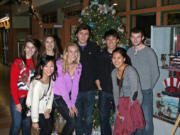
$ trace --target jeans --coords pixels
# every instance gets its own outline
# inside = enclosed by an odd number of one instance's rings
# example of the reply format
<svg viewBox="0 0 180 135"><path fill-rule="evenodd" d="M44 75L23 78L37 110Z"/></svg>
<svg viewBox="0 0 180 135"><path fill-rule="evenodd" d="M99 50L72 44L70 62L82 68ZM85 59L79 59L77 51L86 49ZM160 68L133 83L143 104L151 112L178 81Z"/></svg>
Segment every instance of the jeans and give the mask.
<svg viewBox="0 0 180 135"><path fill-rule="evenodd" d="M44 114L39 114L39 125L40 131L39 135L51 135L52 129L52 125L51 118L47 119L45 119Z"/></svg>
<svg viewBox="0 0 180 135"><path fill-rule="evenodd" d="M154 133L153 118L153 94L152 89L147 89L149 90L142 90L143 96L142 108L146 124L145 129L141 130L139 128L136 133L138 135L153 135Z"/></svg>
<svg viewBox="0 0 180 135"><path fill-rule="evenodd" d="M18 135L19 133L19 131L22 124L22 135L30 135L30 125L31 127L30 122L30 117L27 117L22 119L21 112L18 112L16 109L15 103L14 102L12 96L10 98L10 108L12 120L12 123L10 129L9 135ZM19 99L20 103L22 103L24 99Z"/></svg>
<svg viewBox="0 0 180 135"><path fill-rule="evenodd" d="M101 131L101 135L111 135L112 133L111 129L111 125L113 122L110 124L110 120L109 117L110 119L111 104L113 105L113 109L114 107L114 102L113 95L109 93L103 91L99 91L99 109L100 123Z"/></svg>
<svg viewBox="0 0 180 135"><path fill-rule="evenodd" d="M95 90L90 90L92 91L84 92L79 92L77 98L76 102L76 106L78 110L78 116L76 120L76 128L75 126L76 135L83 135L83 134L87 135L91 135L92 129L92 114L94 105L95 97Z"/></svg>
<svg viewBox="0 0 180 135"><path fill-rule="evenodd" d="M68 106L67 105L61 96L55 95L54 96L54 100L53 105L54 103L55 108L57 108L57 109L65 120L66 120L66 123L62 131L61 135L72 135L73 130L74 132L75 124L75 117L70 117L69 112Z"/></svg>

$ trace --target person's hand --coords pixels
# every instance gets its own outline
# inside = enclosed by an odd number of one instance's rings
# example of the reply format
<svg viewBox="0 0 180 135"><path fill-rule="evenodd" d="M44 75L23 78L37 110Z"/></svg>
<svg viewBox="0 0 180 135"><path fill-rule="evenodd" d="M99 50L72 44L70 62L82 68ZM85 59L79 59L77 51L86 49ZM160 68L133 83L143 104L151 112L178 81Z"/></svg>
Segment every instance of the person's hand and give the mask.
<svg viewBox="0 0 180 135"><path fill-rule="evenodd" d="M45 119L49 119L50 117L50 109L47 109L44 114Z"/></svg>
<svg viewBox="0 0 180 135"><path fill-rule="evenodd" d="M118 111L117 110L116 115L119 119L123 121L124 120L124 116L120 115Z"/></svg>
<svg viewBox="0 0 180 135"><path fill-rule="evenodd" d="M32 123L32 127L37 131L39 131L39 124L37 123Z"/></svg>
<svg viewBox="0 0 180 135"><path fill-rule="evenodd" d="M16 110L19 112L23 111L22 110L22 108L21 104L17 104L16 106Z"/></svg>
<svg viewBox="0 0 180 135"><path fill-rule="evenodd" d="M72 108L74 112L74 113L76 116L77 118L78 114L78 111L76 107L75 107L73 108Z"/></svg>
<svg viewBox="0 0 180 135"><path fill-rule="evenodd" d="M73 108L69 108L69 115L70 117L74 117L74 112Z"/></svg>
<svg viewBox="0 0 180 135"><path fill-rule="evenodd" d="M99 91L100 90L101 92L102 88L100 84L100 81L98 80L96 80L96 85Z"/></svg>

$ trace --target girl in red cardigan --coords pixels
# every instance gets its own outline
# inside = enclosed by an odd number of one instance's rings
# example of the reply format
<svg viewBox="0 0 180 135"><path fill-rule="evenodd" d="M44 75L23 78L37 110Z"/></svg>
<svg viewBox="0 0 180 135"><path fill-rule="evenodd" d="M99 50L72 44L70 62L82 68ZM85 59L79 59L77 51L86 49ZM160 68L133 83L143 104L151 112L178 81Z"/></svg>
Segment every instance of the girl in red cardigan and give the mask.
<svg viewBox="0 0 180 135"><path fill-rule="evenodd" d="M15 59L15 60L11 66L10 77L10 92L11 96L10 101L10 107L12 119L12 122L9 135L18 135L21 124L22 124L22 135L30 135L30 117L24 116L26 117L22 117L22 104L26 97L29 89L30 81L32 76L34 76L35 68L35 64L36 64L35 60L37 59L37 48L36 48L34 40L30 39L25 42L25 45L22 52L22 57Z"/></svg>

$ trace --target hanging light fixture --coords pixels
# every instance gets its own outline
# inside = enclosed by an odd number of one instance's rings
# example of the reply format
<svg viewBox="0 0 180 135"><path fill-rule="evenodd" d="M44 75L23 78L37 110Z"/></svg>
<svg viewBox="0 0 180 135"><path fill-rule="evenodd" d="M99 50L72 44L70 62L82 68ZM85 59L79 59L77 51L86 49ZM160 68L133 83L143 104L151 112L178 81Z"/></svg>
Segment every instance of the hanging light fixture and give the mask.
<svg viewBox="0 0 180 135"><path fill-rule="evenodd" d="M9 16L5 16L7 17L4 17L0 19L0 23L3 22L8 21L9 20Z"/></svg>
<svg viewBox="0 0 180 135"><path fill-rule="evenodd" d="M117 1L119 0L111 0L111 4L114 6L117 6L119 2Z"/></svg>

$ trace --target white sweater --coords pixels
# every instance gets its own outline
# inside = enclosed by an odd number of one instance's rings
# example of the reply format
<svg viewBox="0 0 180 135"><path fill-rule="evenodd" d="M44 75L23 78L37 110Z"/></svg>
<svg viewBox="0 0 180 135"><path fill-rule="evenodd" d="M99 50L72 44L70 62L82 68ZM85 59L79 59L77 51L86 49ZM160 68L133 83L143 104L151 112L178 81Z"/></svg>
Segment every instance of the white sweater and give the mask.
<svg viewBox="0 0 180 135"><path fill-rule="evenodd" d="M53 90L53 81L51 81L50 88L49 85L50 84L45 84L38 80L33 80L30 85L30 89L28 93L29 97L28 95L26 101L27 106L31 106L31 116L32 122L38 122L39 120L39 114L44 114L44 112L48 109L52 109L53 98L54 96L52 88ZM49 89L47 88L49 87ZM47 91L48 89L48 93Z"/></svg>

